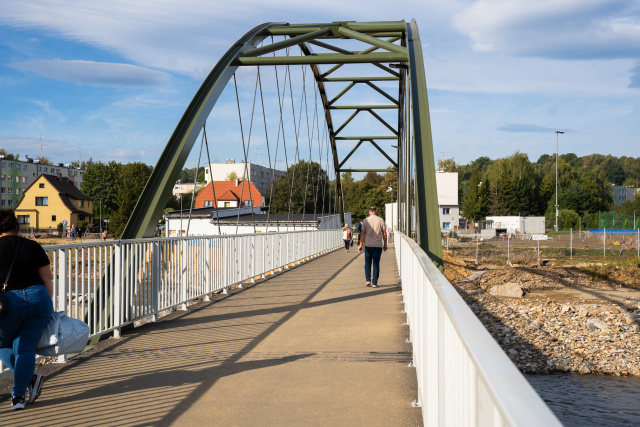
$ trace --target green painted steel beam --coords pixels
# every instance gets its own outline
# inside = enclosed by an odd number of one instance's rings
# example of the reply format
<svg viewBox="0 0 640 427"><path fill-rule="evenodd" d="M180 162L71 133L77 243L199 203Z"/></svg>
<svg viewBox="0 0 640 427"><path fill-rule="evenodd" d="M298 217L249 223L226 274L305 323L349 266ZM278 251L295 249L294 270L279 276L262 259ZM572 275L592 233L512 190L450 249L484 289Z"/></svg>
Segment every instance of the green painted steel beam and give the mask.
<svg viewBox="0 0 640 427"><path fill-rule="evenodd" d="M385 50L403 55L408 54L407 49L401 46L395 44L380 40L379 39L348 28L340 27L337 31L342 35L347 38L355 39L360 41Z"/></svg>
<svg viewBox="0 0 640 427"><path fill-rule="evenodd" d="M337 136L362 110L355 110L347 120L335 131L334 136Z"/></svg>
<svg viewBox="0 0 640 427"><path fill-rule="evenodd" d="M396 136L351 136L347 137L337 137L334 139L339 140L358 140L362 139L367 140L396 140L399 138Z"/></svg>
<svg viewBox="0 0 640 427"><path fill-rule="evenodd" d="M135 207L123 232L122 239L128 239L139 238L152 236L169 198L178 176L184 165L201 130L218 98L237 68L232 65L233 60L240 54L247 50L252 49L263 40L264 36L259 36L273 24L267 23L253 29L246 34L228 50L204 81L184 113L161 155Z"/></svg>
<svg viewBox="0 0 640 427"><path fill-rule="evenodd" d="M340 168L345 164L348 159L352 156L365 140L360 140L358 143L348 154L339 165Z"/></svg>
<svg viewBox="0 0 640 427"><path fill-rule="evenodd" d="M232 65L237 66L254 66L277 65L300 65L323 64L342 64L363 63L380 62L384 63L397 62L404 62L408 61L408 56L403 54L393 53L381 53L376 52L362 55L325 54L317 54L309 56L297 56L293 57L287 56L265 57L239 57L234 61Z"/></svg>
<svg viewBox="0 0 640 427"><path fill-rule="evenodd" d="M396 171L393 169L386 168L388 169L340 169L339 172L385 172Z"/></svg>
<svg viewBox="0 0 640 427"><path fill-rule="evenodd" d="M376 144L374 140L369 140L374 147L387 159L397 170L398 165L381 147L377 144Z"/></svg>
<svg viewBox="0 0 640 427"><path fill-rule="evenodd" d="M411 87L413 136L415 159L415 182L417 231L418 243L439 269L444 270L443 256L439 218L433 149L426 82L421 45L416 22L413 21L407 25L407 37L410 60L409 65L409 80Z"/></svg>
<svg viewBox="0 0 640 427"><path fill-rule="evenodd" d="M331 106L330 109L335 110L349 110L353 109L358 110L385 109L399 109L398 105L346 105L342 106Z"/></svg>
<svg viewBox="0 0 640 427"><path fill-rule="evenodd" d="M395 129L376 113L372 110L366 110L380 122L397 136L399 136L399 133L397 129Z"/></svg>
<svg viewBox="0 0 640 427"><path fill-rule="evenodd" d="M322 29L299 36L291 38L264 46L246 51L243 53L242 57L254 57L274 52L318 38L319 38L332 33L331 29Z"/></svg>
<svg viewBox="0 0 640 427"><path fill-rule="evenodd" d="M370 82L365 82L366 86L367 85L386 98L392 102L397 105L399 104L398 100L397 100L384 91L374 84Z"/></svg>
<svg viewBox="0 0 640 427"><path fill-rule="evenodd" d="M356 82L351 82L350 84L333 98L329 103L329 105L332 105L333 104L349 91L351 89L356 85Z"/></svg>
<svg viewBox="0 0 640 427"><path fill-rule="evenodd" d="M399 77L393 77L381 76L379 77L342 77L328 78L324 78L323 81L328 82L362 82L385 81L399 81Z"/></svg>

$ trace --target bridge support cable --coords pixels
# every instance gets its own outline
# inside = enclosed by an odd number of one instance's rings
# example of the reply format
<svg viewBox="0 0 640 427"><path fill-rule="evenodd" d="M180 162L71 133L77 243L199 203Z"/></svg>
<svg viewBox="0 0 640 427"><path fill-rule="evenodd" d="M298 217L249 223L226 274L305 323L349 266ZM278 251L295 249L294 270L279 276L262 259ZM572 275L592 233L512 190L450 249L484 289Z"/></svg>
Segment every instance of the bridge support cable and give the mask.
<svg viewBox="0 0 640 427"><path fill-rule="evenodd" d="M141 197L123 236L129 238L150 235L164 203L200 129L206 120L224 88L240 67L257 69L254 108L259 88L265 123L265 137L268 141L266 117L275 111L279 113L275 156L272 163L269 146L270 167L278 168L279 135L282 135L286 169L305 158L300 149L303 122L301 114L305 107L308 146L319 143L318 161L322 166L322 141L318 130L319 120L309 118L309 101L314 98L319 111L323 111L327 147L331 152L326 158L332 167L333 178L330 186L321 190L331 193L333 212L337 211L344 223L344 195L341 173L394 172L398 174L398 206L399 228L410 235L414 224L418 243L440 267L442 262L433 155L422 50L415 22L407 23L403 21L361 23L345 21L322 24L301 24L269 23L256 27L237 42L216 65L190 104L169 141ZM263 72L267 65L275 67L278 108L265 108ZM314 76L316 95L312 98L307 89L306 70L302 74L301 94L294 94L292 68L297 65L304 71L308 66ZM293 156L289 156L286 137L284 106L287 95L292 109L291 118L296 146ZM304 179L302 169L288 175L289 198L287 210L289 221L294 210L291 202L293 191ZM248 146L252 143L242 135L244 156L248 159ZM295 209L306 215L308 198L304 199L303 205ZM278 67L285 67L284 82L278 77ZM311 173L308 167L306 189L310 188ZM294 96L299 96L300 110L296 111ZM270 204L274 205L274 199L269 191ZM318 197L319 191L309 197ZM349 141L356 141L354 148Z"/></svg>

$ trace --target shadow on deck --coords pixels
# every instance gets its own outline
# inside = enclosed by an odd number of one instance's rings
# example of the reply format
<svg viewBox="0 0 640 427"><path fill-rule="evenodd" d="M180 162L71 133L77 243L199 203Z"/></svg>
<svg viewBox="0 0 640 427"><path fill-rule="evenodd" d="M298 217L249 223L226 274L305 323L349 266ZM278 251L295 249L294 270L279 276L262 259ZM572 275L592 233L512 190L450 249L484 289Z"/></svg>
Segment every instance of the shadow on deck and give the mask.
<svg viewBox="0 0 640 427"><path fill-rule="evenodd" d="M41 397L24 411L11 411L8 393L1 411L4 425L268 425L422 425L420 409L410 407L417 394L415 370L409 367L411 352L402 306L394 253L392 248L382 258L380 288L364 287L363 254L339 250L262 281L250 288L219 301L197 303L185 312L177 312L164 318L162 322L139 327L119 339L108 339L64 365L48 365L37 370L48 375ZM2 392L7 393L9 387L5 384Z"/></svg>

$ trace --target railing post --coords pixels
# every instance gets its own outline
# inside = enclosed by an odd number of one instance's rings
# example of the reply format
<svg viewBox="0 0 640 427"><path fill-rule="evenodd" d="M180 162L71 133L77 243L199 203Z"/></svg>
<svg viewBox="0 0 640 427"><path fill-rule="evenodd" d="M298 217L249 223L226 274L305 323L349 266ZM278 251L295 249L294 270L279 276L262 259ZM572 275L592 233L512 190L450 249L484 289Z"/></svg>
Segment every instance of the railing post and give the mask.
<svg viewBox="0 0 640 427"><path fill-rule="evenodd" d="M114 250L115 265L114 282L113 286L114 322L116 328L114 331L114 338L121 338L121 323L122 301L122 280L123 276L122 269L122 261L123 249L121 241L117 241Z"/></svg>
<svg viewBox="0 0 640 427"><path fill-rule="evenodd" d="M58 274L57 293L58 291L57 311L67 311L67 274L68 256L67 249L58 249ZM56 362L59 363L65 363L67 360L66 354L58 355Z"/></svg>
<svg viewBox="0 0 640 427"><path fill-rule="evenodd" d="M187 300L188 298L187 289L188 275L187 277L188 263L188 242L185 238L181 243L181 279L180 288L181 286L182 304L180 310L184 311L188 310Z"/></svg>
<svg viewBox="0 0 640 427"><path fill-rule="evenodd" d="M160 242L156 241L152 243L151 268L152 302L152 309L153 313L152 320L154 322L158 322L158 314L160 310L160 305L161 279Z"/></svg>
<svg viewBox="0 0 640 427"><path fill-rule="evenodd" d="M205 290L206 292L205 301L211 301L212 278L212 274L213 270L212 265L213 258L212 256L213 248L212 250L213 239L210 238L206 240L207 244L206 249L207 247L205 258Z"/></svg>

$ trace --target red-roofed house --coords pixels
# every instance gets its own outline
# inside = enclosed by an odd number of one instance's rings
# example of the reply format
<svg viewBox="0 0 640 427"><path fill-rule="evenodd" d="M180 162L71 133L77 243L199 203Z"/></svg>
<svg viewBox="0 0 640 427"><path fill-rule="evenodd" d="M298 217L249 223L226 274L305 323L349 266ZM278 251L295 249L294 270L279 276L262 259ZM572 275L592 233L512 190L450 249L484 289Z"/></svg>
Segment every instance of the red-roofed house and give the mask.
<svg viewBox="0 0 640 427"><path fill-rule="evenodd" d="M264 206L264 198L252 182L248 181L212 181L201 190L196 197L195 208L215 207L263 206Z"/></svg>

